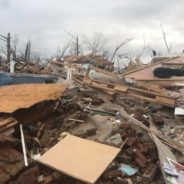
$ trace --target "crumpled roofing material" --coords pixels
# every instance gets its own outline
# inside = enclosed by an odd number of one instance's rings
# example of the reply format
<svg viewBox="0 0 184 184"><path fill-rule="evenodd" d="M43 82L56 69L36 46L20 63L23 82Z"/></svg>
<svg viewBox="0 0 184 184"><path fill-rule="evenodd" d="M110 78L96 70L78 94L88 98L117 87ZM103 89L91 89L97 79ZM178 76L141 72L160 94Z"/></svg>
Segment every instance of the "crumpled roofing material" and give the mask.
<svg viewBox="0 0 184 184"><path fill-rule="evenodd" d="M0 112L7 113L11 113L19 109L24 108L28 108L36 104L46 100L54 100L58 98L63 95L64 91L70 86L67 84L24 84L20 85L15 85L5 86L0 88Z"/></svg>

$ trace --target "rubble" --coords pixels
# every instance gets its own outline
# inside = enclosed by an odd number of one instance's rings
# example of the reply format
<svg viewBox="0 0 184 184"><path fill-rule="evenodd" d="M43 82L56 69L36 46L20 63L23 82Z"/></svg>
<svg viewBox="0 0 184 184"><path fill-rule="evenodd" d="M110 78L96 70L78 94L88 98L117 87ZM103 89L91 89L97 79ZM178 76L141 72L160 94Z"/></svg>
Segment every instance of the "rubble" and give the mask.
<svg viewBox="0 0 184 184"><path fill-rule="evenodd" d="M137 69L123 73L123 77L128 78L130 78L140 82L143 82L151 84L155 84L159 86L168 87L173 87L177 86L177 82L179 87L183 85L183 81L184 79L182 75L178 76L173 76L172 71L173 68L174 70L174 71L179 69L178 73L177 75L183 71L182 67L184 66L184 60L183 56L178 56L176 57L168 57L170 58L164 57L153 58L153 62L152 63L147 65L147 66L137 68ZM164 69L163 71L161 71L160 75L156 76L154 74L154 70L159 70L159 68ZM167 71L165 72L165 68L168 68L168 73ZM163 78L158 77L161 75Z"/></svg>
<svg viewBox="0 0 184 184"><path fill-rule="evenodd" d="M22 84L6 85L0 88L0 162L0 183L6 183L10 184L19 183L63 183L68 184L75 183L81 184L86 182L100 184L122 183L149 184L161 184L166 183L173 178L178 182L182 183L182 174L184 161L183 116L176 116L174 113L174 107L182 108L183 102L183 87L176 88L163 88L155 84L132 80L125 80L125 78L112 72L105 70L103 66L99 68L92 66L86 73L80 72L81 63L93 63L98 57L89 56L85 57L76 57L64 58L64 62L55 62L56 66L61 66L57 69L48 69L54 62L45 68L38 70L38 74L46 70L50 74L57 73L57 84ZM23 129L28 167L25 167L21 140L20 123ZM73 72L71 81L65 79L67 75L63 76L63 72L66 73L68 68L72 68ZM177 175L173 176L168 175L168 168L172 167L176 171ZM62 142L68 138L73 137L75 141L67 143L62 148ZM107 148L105 152L98 152L97 145ZM117 150L113 154L109 156L112 150ZM82 152L86 154L85 155L79 157ZM91 75L89 70L94 70ZM100 59L95 63L100 63ZM80 140L78 144L75 140ZM61 165L61 161L65 163ZM53 149L53 156L51 153ZM58 145L60 146L55 150Z"/></svg>

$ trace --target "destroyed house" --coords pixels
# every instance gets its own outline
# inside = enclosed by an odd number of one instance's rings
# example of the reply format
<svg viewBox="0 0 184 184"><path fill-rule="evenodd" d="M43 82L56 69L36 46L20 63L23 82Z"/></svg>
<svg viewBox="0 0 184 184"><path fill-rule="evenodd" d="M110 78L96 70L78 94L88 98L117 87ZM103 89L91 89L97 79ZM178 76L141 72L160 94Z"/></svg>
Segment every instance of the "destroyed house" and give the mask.
<svg viewBox="0 0 184 184"><path fill-rule="evenodd" d="M179 76L175 76L173 75L168 77L162 78L160 78L154 75L154 69L162 67L162 68L177 69L183 69L184 67L184 57L180 56L182 57L176 57L173 59L174 58L164 60L159 62L154 63L138 69L128 72L124 73L122 76L126 78L129 78L134 79L138 81L147 82L154 84L157 84L163 86L169 86L176 85L179 83L183 83L184 79L184 75Z"/></svg>

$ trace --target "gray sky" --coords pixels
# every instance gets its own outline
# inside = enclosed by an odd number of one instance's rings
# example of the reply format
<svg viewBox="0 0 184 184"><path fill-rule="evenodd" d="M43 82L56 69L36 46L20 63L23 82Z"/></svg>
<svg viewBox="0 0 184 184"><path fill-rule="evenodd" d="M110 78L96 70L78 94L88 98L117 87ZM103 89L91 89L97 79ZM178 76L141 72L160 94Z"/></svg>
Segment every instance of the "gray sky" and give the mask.
<svg viewBox="0 0 184 184"><path fill-rule="evenodd" d="M145 38L145 42L153 49L160 50L165 54L166 52L162 38L162 33L160 27L161 22L167 34L167 39L169 44L172 43L172 53L181 52L184 48L184 26L183 21L184 15L183 13L184 1L180 0L127 0L129 1L121 0L0 0L0 33L5 35L8 31L13 34L17 34L19 38L19 49L24 46L27 40L30 39L34 50L39 52L43 55L51 55L56 53L57 48L62 46L69 38L64 32L65 30L74 34L92 36L94 32L98 32L103 33L108 40L107 48L113 48L122 40L128 37L133 37L134 39L126 47L122 48L122 52L140 53L143 42L143 37Z"/></svg>

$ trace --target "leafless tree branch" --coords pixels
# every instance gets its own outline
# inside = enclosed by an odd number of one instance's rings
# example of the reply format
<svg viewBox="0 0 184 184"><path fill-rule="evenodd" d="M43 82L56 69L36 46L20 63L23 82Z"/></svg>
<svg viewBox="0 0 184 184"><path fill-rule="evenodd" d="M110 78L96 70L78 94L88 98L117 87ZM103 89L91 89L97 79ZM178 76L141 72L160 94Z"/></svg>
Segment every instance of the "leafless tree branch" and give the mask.
<svg viewBox="0 0 184 184"><path fill-rule="evenodd" d="M164 31L162 24L160 24L161 30L162 30L163 38L166 48L168 52L169 55L171 51L171 47L169 47L167 41L166 37L166 33Z"/></svg>
<svg viewBox="0 0 184 184"><path fill-rule="evenodd" d="M119 49L123 46L130 42L133 38L128 38L123 41L118 45L116 47L113 53L111 58L111 62L113 62L116 55Z"/></svg>
<svg viewBox="0 0 184 184"><path fill-rule="evenodd" d="M76 36L64 30L64 32L75 40L75 54L78 55L79 55L79 46L80 48L79 43L79 37L77 34Z"/></svg>
<svg viewBox="0 0 184 184"><path fill-rule="evenodd" d="M89 40L86 36L84 39L84 43L89 51L94 54L99 53L103 54L105 43L106 45L106 39L103 34L99 33L94 33L93 37L90 39Z"/></svg>

